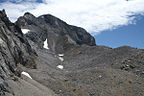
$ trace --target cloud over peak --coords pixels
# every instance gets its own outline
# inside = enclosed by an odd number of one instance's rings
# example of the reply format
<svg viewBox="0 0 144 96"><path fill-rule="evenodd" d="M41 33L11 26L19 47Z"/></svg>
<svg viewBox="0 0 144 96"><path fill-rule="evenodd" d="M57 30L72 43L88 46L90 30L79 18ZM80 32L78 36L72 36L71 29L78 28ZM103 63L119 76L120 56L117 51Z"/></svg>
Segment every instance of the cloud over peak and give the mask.
<svg viewBox="0 0 144 96"><path fill-rule="evenodd" d="M38 16L44 14L51 14L56 16L65 21L69 24L76 25L84 28L89 32L94 35L99 33L102 31L109 29L113 29L119 26L127 25L133 23L134 19L135 19L135 15L140 14L144 15L144 0L128 0L130 1L124 0L40 0L44 2L42 3L35 2L39 0L35 0L32 2L28 2L32 0L25 0L25 2L16 4L17 3L5 2L0 4L1 8L2 9L6 9L7 12L10 19L14 21L14 20L25 13L23 12L30 12L36 16Z"/></svg>

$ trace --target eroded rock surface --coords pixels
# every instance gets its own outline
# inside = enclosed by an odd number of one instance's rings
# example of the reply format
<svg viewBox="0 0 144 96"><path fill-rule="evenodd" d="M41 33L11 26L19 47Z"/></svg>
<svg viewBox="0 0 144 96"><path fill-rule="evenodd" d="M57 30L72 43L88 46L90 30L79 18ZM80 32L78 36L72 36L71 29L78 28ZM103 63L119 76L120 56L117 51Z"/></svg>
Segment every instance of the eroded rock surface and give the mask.
<svg viewBox="0 0 144 96"><path fill-rule="evenodd" d="M25 68L30 68L35 69L37 65L38 61L37 57L37 53L33 50L28 42L28 41L24 36L19 27L13 23L10 22L6 15L5 11L3 10L1 11L0 12L0 96L8 95L9 96L21 96L19 93L18 95L16 90L15 92L15 88L20 88L24 87L27 88L25 85L23 87L23 84L25 84L26 83L20 84L17 87L18 82L19 84L21 80L18 76L22 75L21 74L22 69L17 66L20 65L27 67ZM10 87L10 86L14 80L16 84L12 87ZM25 93L31 93L29 96L33 96L31 92L26 92L25 90ZM11 81L11 83L7 84L9 83L6 81ZM25 96L23 93L22 96ZM38 95L36 96L40 96L42 95ZM35 89L34 91L36 91Z"/></svg>

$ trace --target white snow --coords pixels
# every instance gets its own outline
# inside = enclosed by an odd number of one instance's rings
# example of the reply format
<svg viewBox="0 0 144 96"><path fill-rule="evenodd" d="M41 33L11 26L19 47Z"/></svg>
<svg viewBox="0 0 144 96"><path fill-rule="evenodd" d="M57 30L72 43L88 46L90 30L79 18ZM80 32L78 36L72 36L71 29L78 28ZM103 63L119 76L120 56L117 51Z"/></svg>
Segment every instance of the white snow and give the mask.
<svg viewBox="0 0 144 96"><path fill-rule="evenodd" d="M22 33L25 34L29 32L31 30L27 29L21 29Z"/></svg>
<svg viewBox="0 0 144 96"><path fill-rule="evenodd" d="M64 59L65 58L60 57L58 57L63 63Z"/></svg>
<svg viewBox="0 0 144 96"><path fill-rule="evenodd" d="M20 73L30 78L31 79L33 78L28 74L29 73L22 71L24 72Z"/></svg>
<svg viewBox="0 0 144 96"><path fill-rule="evenodd" d="M63 57L65 55L63 54L58 54L58 56Z"/></svg>
<svg viewBox="0 0 144 96"><path fill-rule="evenodd" d="M47 38L44 42L44 46L42 46L46 49L49 49L47 41Z"/></svg>
<svg viewBox="0 0 144 96"><path fill-rule="evenodd" d="M129 67L129 65L126 65L126 67Z"/></svg>
<svg viewBox="0 0 144 96"><path fill-rule="evenodd" d="M63 65L59 65L57 66L59 69L63 69L64 68Z"/></svg>
<svg viewBox="0 0 144 96"><path fill-rule="evenodd" d="M102 75L97 76L100 78L102 78Z"/></svg>
<svg viewBox="0 0 144 96"><path fill-rule="evenodd" d="M59 57L58 57L63 63L64 59L63 56L65 55L63 54L58 54Z"/></svg>

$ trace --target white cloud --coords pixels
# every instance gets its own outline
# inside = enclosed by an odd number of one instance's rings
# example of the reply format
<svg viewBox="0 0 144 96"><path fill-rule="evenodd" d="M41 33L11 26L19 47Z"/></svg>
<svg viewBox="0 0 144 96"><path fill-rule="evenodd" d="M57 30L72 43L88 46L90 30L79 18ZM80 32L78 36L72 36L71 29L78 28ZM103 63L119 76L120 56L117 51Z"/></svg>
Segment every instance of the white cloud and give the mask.
<svg viewBox="0 0 144 96"><path fill-rule="evenodd" d="M0 4L1 8L0 9L5 8L11 20L16 20L19 16L24 14L24 12L28 11L32 13L37 16L44 14L48 14L48 13L56 16L60 18L70 24L79 26L84 28L89 32L94 35L99 33L104 30L108 29L112 29L117 27L120 26L129 24L133 22L134 18L135 17L130 17L128 16L139 14L143 14L144 16L144 0L128 0L130 1L122 0L42 0L45 2L43 3L31 3L27 2L19 4L13 4L8 2Z"/></svg>

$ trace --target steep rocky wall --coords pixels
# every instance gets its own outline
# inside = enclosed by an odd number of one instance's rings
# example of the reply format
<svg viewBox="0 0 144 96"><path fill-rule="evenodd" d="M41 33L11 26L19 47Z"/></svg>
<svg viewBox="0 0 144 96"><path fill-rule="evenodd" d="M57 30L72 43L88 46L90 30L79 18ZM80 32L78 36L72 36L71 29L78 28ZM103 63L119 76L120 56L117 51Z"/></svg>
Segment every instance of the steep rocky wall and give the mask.
<svg viewBox="0 0 144 96"><path fill-rule="evenodd" d="M20 75L19 71L21 71L17 68L17 64L21 64L29 68L36 68L37 55L33 49L32 49L27 40L23 35L20 28L16 25L10 22L6 15L5 10L1 10L3 11L0 11L0 92L1 90L0 94L4 94L3 90L4 91L8 91L7 87L9 86L3 81L11 75L9 74L13 74L13 73L18 76Z"/></svg>

